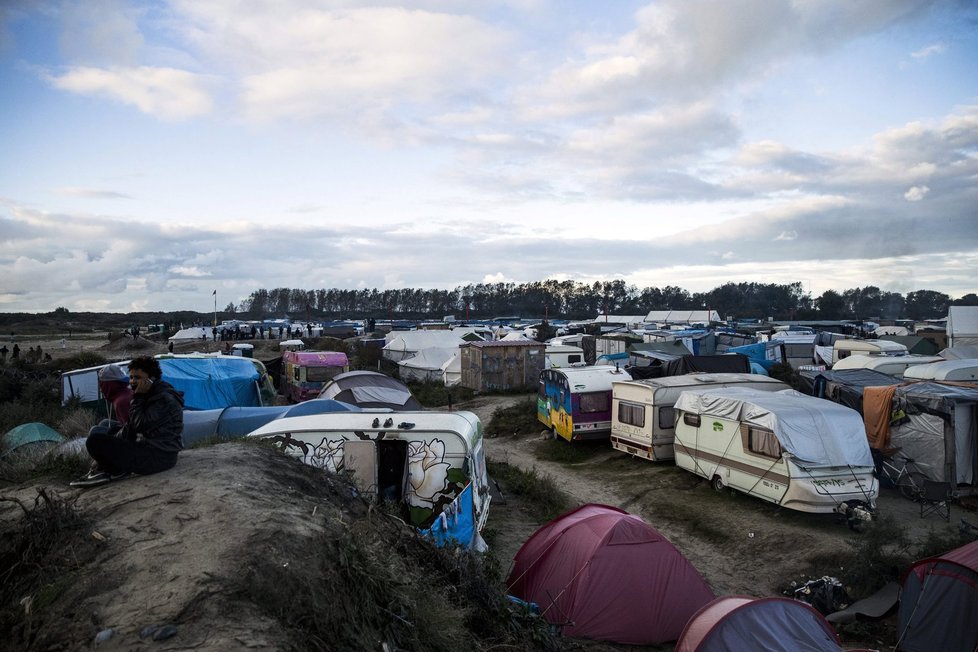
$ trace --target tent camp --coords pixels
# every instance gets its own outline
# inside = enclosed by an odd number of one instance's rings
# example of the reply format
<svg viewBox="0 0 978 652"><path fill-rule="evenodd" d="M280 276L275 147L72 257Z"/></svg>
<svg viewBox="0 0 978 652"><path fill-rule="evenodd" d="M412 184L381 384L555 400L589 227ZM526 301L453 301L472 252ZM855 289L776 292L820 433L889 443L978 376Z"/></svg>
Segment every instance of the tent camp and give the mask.
<svg viewBox="0 0 978 652"><path fill-rule="evenodd" d="M339 374L324 386L319 396L322 399L332 399L362 408L388 408L398 410L419 410L423 409L407 387L400 381L379 372L358 370Z"/></svg>
<svg viewBox="0 0 978 652"><path fill-rule="evenodd" d="M780 597L756 599L744 596L724 596L712 601L697 612L686 625L675 647L675 652L727 652L733 650L762 650L766 652L827 652L843 650L840 640L832 627L817 610L804 602Z"/></svg>
<svg viewBox="0 0 978 652"><path fill-rule="evenodd" d="M638 517L611 506L587 504L544 525L526 541L515 556L507 584L512 595L526 601L536 603L547 621L560 627L563 635L639 645L653 645L677 639L689 617L714 597L712 591L697 571L667 539Z"/></svg>
<svg viewBox="0 0 978 652"><path fill-rule="evenodd" d="M916 561L903 575L898 614L898 648L904 652L972 652L978 648L978 582L978 540L939 556Z"/></svg>

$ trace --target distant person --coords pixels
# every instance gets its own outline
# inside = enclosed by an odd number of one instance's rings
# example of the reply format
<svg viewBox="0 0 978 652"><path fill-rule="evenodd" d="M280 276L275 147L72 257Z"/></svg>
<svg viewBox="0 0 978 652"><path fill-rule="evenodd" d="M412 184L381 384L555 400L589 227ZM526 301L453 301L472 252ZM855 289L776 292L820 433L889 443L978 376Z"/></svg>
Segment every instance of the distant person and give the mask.
<svg viewBox="0 0 978 652"><path fill-rule="evenodd" d="M95 486L126 477L133 473L144 475L165 471L176 465L178 454L183 447L181 434L183 427L183 394L161 378L162 372L158 361L151 357L138 357L129 362L129 380L133 393L128 420L117 436L93 432L86 441L86 448L98 467L70 485L78 487Z"/></svg>
<svg viewBox="0 0 978 652"><path fill-rule="evenodd" d="M0 361L1 361L5 363L9 350L6 346L7 345L3 345L0 349Z"/></svg>
<svg viewBox="0 0 978 652"><path fill-rule="evenodd" d="M40 345L39 344L36 348L35 355L39 361L42 357L42 349Z"/></svg>
<svg viewBox="0 0 978 652"><path fill-rule="evenodd" d="M20 355L20 349L19 345L15 343L13 346L12 351L12 359L19 359Z"/></svg>
<svg viewBox="0 0 978 652"><path fill-rule="evenodd" d="M174 346L172 341L169 341L167 346L169 353L173 354Z"/></svg>

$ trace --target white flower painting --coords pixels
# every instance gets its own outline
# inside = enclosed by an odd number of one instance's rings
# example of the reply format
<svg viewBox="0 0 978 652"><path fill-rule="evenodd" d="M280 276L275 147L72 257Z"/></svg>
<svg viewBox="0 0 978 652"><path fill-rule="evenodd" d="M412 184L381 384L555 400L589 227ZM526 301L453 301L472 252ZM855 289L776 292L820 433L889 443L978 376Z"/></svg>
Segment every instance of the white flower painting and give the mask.
<svg viewBox="0 0 978 652"><path fill-rule="evenodd" d="M433 508L436 497L447 489L447 478L450 464L444 462L445 450L445 445L443 441L435 439L429 443L421 441L410 442L408 446L409 480L410 487L407 496L407 500L412 506Z"/></svg>

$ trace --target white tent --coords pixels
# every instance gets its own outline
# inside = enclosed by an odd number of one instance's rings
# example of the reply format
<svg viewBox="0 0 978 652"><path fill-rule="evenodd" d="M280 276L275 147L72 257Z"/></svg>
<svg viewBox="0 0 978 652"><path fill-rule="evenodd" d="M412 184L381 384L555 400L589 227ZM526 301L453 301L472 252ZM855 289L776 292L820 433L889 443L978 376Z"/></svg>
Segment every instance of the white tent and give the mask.
<svg viewBox="0 0 978 652"><path fill-rule="evenodd" d="M460 351L456 349L453 353L451 358L442 365L443 382L447 387L451 387L460 384L461 380L461 360Z"/></svg>
<svg viewBox="0 0 978 652"><path fill-rule="evenodd" d="M949 306L946 329L949 347L965 345L978 345L978 306Z"/></svg>
<svg viewBox="0 0 978 652"><path fill-rule="evenodd" d="M646 316L644 321L652 323L687 324L719 322L721 321L719 313L714 310L655 310L649 312Z"/></svg>
<svg viewBox="0 0 978 652"><path fill-rule="evenodd" d="M423 349L412 357L398 362L400 377L403 381L434 382L443 382L443 367L459 350L457 346L453 348L430 347Z"/></svg>
<svg viewBox="0 0 978 652"><path fill-rule="evenodd" d="M462 343L471 339L480 339L476 335L469 333L460 334L454 331L440 330L433 330L429 331L394 331L387 334L383 354L384 358L394 362L397 362L411 358L425 348L440 348L451 349L456 348Z"/></svg>
<svg viewBox="0 0 978 652"><path fill-rule="evenodd" d="M212 328L202 327L192 327L182 329L177 332L168 338L168 341L172 342L196 340L200 341L204 339L211 339L213 336Z"/></svg>

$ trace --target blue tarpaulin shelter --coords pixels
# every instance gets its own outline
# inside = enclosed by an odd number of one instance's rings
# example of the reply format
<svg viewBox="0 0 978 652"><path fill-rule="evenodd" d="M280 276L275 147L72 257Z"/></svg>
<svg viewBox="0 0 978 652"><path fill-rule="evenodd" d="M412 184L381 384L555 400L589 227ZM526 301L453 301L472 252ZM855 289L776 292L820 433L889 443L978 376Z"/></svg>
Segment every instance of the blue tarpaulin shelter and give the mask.
<svg viewBox="0 0 978 652"><path fill-rule="evenodd" d="M250 359L233 356L184 358L165 358L159 360L163 379L184 393L185 408L192 410L205 410L233 406L244 407L261 405L260 389L258 385L259 373Z"/></svg>

